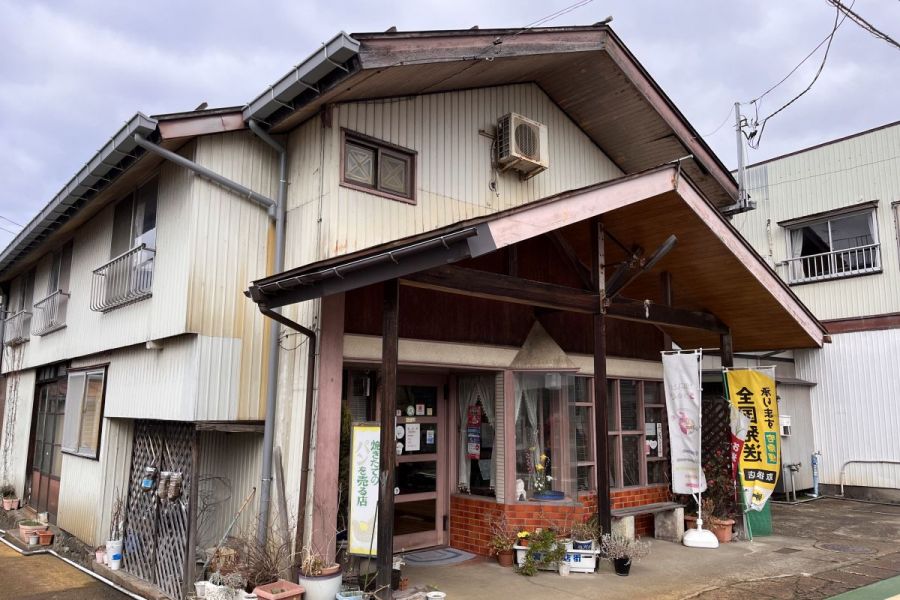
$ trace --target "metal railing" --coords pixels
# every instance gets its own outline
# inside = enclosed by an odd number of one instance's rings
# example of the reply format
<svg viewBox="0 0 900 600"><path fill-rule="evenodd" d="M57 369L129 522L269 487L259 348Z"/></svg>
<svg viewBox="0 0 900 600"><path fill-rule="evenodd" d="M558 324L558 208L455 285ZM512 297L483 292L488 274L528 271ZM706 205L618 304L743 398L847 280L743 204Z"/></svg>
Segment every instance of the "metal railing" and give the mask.
<svg viewBox="0 0 900 600"><path fill-rule="evenodd" d="M151 295L155 250L142 244L105 263L93 271L93 275L90 308L95 311L104 312L144 299Z"/></svg>
<svg viewBox="0 0 900 600"><path fill-rule="evenodd" d="M22 310L5 319L3 341L7 345L14 345L23 343L30 340L30 330L32 313Z"/></svg>
<svg viewBox="0 0 900 600"><path fill-rule="evenodd" d="M872 244L853 248L787 259L782 264L788 267L788 278L791 283L800 283L825 280L881 271L880 250L880 244Z"/></svg>
<svg viewBox="0 0 900 600"><path fill-rule="evenodd" d="M32 323L32 334L38 336L44 335L65 326L65 320L66 308L69 294L61 290L57 290L52 293L43 299L34 303L33 307L35 311Z"/></svg>

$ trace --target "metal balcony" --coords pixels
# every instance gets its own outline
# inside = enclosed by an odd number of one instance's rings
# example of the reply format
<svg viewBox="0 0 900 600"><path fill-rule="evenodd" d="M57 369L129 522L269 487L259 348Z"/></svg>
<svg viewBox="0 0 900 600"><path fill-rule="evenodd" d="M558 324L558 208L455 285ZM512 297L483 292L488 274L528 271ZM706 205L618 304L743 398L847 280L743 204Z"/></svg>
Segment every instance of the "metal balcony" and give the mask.
<svg viewBox="0 0 900 600"><path fill-rule="evenodd" d="M67 303L69 294L61 290L57 290L52 293L43 299L34 303L33 307L34 311L34 316L32 322L32 335L41 336L57 330L65 326L65 319Z"/></svg>
<svg viewBox="0 0 900 600"><path fill-rule="evenodd" d="M23 310L16 313L5 319L3 341L7 345L17 345L29 341L32 313Z"/></svg>
<svg viewBox="0 0 900 600"><path fill-rule="evenodd" d="M92 288L90 306L93 311L104 312L151 297L155 253L155 249L149 248L144 243L107 262L93 271Z"/></svg>
<svg viewBox="0 0 900 600"><path fill-rule="evenodd" d="M788 274L790 283L803 283L827 280L877 272L881 272L880 249L880 244L872 244L862 246L788 259L782 263L788 266Z"/></svg>

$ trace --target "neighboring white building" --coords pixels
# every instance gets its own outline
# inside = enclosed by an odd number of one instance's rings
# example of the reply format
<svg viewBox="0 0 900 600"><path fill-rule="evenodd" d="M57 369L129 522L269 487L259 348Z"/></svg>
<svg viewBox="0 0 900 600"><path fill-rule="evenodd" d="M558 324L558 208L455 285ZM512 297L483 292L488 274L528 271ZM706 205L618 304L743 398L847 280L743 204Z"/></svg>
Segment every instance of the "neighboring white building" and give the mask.
<svg viewBox="0 0 900 600"><path fill-rule="evenodd" d="M796 377L817 383L811 390L811 410L816 450L820 451L820 477L828 492L840 485L842 469L844 486L888 489L894 496L900 488L900 406L896 391L900 384L900 259L898 255L900 200L900 121L750 166L747 171L747 189L757 209L735 216L732 222L827 327L833 340L821 350L795 351ZM799 458L807 466L810 456Z"/></svg>

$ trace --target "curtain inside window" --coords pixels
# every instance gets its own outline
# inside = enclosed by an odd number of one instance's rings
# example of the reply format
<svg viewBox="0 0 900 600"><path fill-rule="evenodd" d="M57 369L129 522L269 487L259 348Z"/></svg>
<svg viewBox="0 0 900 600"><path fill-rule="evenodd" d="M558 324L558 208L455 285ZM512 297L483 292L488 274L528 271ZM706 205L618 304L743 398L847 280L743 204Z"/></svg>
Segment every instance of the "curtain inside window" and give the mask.
<svg viewBox="0 0 900 600"><path fill-rule="evenodd" d="M459 378L458 406L459 412L458 456L458 485L466 489L470 488L470 461L467 456L467 417L469 407L475 406L480 399L484 411L492 425L496 426L495 400L494 395L493 376L468 376ZM496 437L495 444L491 451L490 462L491 486L496 485Z"/></svg>
<svg viewBox="0 0 900 600"><path fill-rule="evenodd" d="M792 258L798 259L802 256L803 242L803 228L790 230L790 241ZM796 260L791 263L792 267L790 276L792 280L800 280L804 278L803 260Z"/></svg>

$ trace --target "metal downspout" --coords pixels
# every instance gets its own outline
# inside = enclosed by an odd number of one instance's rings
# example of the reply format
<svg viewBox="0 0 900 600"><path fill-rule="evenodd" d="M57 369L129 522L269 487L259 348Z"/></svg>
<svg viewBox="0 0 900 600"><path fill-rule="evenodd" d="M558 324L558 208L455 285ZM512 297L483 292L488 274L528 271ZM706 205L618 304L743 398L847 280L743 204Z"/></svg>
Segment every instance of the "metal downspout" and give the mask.
<svg viewBox="0 0 900 600"><path fill-rule="evenodd" d="M314 393L314 377L316 361L317 334L312 330L270 309L260 306L261 313L278 322L308 337L307 382L305 405L304 422L301 462L301 473L297 517L297 525L295 541L295 554L299 555L304 543L304 536L308 482L310 473L309 462Z"/></svg>
<svg viewBox="0 0 900 600"><path fill-rule="evenodd" d="M140 134L134 134L133 139L139 146L189 170L210 182L225 188L267 209L270 217L276 218L275 212L276 202L254 191L178 154L149 141Z"/></svg>
<svg viewBox="0 0 900 600"><path fill-rule="evenodd" d="M273 318L269 323L269 359L267 367L267 381L266 410L264 426L263 451L259 508L257 526L257 541L261 547L265 546L267 539L271 498L274 438L274 428L275 424L280 343L279 336L279 322ZM279 156L279 184L275 210L275 224L276 230L275 243L274 274L284 271L285 222L287 191L287 152L284 145L275 140L252 119L247 122L252 132L277 152Z"/></svg>

